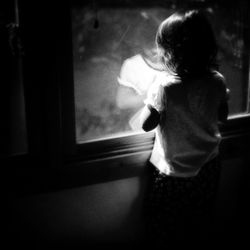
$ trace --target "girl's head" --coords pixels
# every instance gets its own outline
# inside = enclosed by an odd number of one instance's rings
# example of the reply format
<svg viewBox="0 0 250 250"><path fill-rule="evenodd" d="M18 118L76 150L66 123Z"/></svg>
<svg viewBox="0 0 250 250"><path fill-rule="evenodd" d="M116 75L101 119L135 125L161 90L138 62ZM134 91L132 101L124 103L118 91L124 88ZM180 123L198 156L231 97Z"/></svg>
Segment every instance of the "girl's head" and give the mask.
<svg viewBox="0 0 250 250"><path fill-rule="evenodd" d="M161 57L167 69L173 73L179 75L200 74L216 66L217 46L212 27L202 12L197 10L190 10L188 11L182 11L174 13L164 21L161 24L158 29L156 36L156 43Z"/></svg>

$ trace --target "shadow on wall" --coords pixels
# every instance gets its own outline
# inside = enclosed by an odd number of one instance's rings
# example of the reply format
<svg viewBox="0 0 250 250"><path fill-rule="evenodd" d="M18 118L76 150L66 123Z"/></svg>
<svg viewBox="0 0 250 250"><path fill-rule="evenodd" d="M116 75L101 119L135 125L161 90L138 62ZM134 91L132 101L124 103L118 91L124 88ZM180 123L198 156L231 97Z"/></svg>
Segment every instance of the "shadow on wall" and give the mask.
<svg viewBox="0 0 250 250"><path fill-rule="evenodd" d="M13 199L11 207L13 213L9 227L10 232L13 232L13 236L23 240L34 240L41 242L48 240L55 240L59 242L69 241L70 242L85 244L86 242L98 244L116 244L137 242L142 239L144 232L143 220L141 211L143 202L145 186L145 177L134 177L125 179L87 186L57 192L26 196Z"/></svg>

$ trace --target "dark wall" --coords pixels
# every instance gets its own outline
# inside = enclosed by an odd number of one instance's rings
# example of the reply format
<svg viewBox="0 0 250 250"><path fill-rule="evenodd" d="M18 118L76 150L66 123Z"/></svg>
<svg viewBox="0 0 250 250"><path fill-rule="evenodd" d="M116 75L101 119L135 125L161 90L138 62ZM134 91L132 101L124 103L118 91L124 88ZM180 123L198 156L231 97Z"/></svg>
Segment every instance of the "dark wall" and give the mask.
<svg viewBox="0 0 250 250"><path fill-rule="evenodd" d="M39 241L50 240L58 240L59 242L64 240L88 242L92 243L101 242L123 243L140 240L143 232L142 207L143 194L145 183L145 179L139 176L132 178L124 179L91 185L59 191L29 195L20 197L11 197L11 208L13 212L9 226L14 232L15 236L24 240L35 240Z"/></svg>

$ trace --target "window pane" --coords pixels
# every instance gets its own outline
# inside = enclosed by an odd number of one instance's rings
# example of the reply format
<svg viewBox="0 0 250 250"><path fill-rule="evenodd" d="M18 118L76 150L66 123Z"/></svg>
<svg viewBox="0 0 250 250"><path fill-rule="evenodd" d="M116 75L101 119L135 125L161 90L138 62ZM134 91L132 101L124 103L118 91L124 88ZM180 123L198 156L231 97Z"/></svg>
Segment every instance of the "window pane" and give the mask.
<svg viewBox="0 0 250 250"><path fill-rule="evenodd" d="M219 6L215 9L216 13L214 21L214 29L217 36L219 47L219 54L220 70L224 75L225 77L231 92L231 97L229 101L229 109L231 115L246 112L248 108L249 102L248 98L249 84L249 19L248 15L249 15L246 1L234 1L234 3Z"/></svg>
<svg viewBox="0 0 250 250"><path fill-rule="evenodd" d="M246 43L248 34L247 19L247 9L240 0L231 5L208 4L212 1L185 1L168 4L164 6L158 4L154 0L150 6L137 5L142 1L133 1L134 6L129 2L128 6L123 4L119 6L119 1L115 1L116 5L102 5L96 1L89 4L72 6L73 51L74 55L74 75L77 142L114 136L141 131L138 125L138 118L148 88L153 81L160 80L162 73L154 66L155 54L154 40L157 28L160 23L177 9L194 3L198 3L209 11L219 45L219 59L221 66L220 70L225 76L231 90L230 109L230 114L246 112L248 104L249 51Z"/></svg>

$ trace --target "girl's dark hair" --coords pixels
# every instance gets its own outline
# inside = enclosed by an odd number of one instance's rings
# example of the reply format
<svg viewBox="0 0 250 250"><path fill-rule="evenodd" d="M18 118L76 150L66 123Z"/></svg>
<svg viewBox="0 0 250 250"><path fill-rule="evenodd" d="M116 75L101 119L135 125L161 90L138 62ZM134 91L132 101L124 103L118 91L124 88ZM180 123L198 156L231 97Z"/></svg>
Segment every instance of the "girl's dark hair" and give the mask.
<svg viewBox="0 0 250 250"><path fill-rule="evenodd" d="M180 11L173 14L160 24L156 36L156 44L162 53L162 57L165 65L171 72L181 75L197 74L201 74L212 68L217 68L216 58L218 49L211 25L203 12L199 10L191 10L187 11Z"/></svg>

